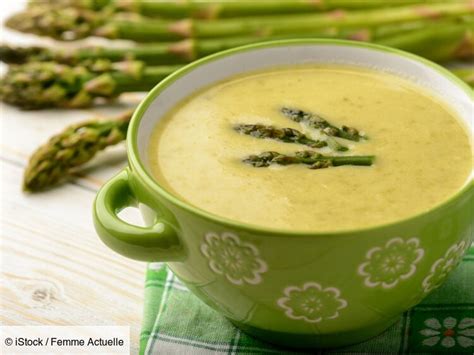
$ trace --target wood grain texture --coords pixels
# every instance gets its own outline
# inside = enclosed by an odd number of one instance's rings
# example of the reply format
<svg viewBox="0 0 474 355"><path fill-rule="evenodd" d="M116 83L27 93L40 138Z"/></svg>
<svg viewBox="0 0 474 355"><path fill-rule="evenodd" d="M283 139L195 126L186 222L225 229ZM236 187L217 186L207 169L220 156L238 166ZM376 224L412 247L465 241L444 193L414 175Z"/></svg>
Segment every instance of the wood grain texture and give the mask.
<svg viewBox="0 0 474 355"><path fill-rule="evenodd" d="M132 261L119 256L103 245L96 235L92 225L91 209L94 193L70 184L40 195L24 195L19 189L22 169L4 161L0 163L2 174L1 184L3 190L1 212L1 287L1 324L7 325L130 325L133 353L137 350L143 300L144 264Z"/></svg>

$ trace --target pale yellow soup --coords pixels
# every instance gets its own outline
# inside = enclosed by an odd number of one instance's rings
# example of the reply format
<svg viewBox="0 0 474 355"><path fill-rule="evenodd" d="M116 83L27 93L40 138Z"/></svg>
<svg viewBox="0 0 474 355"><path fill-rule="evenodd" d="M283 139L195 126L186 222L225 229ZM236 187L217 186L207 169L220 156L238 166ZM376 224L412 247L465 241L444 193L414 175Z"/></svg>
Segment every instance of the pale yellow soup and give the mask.
<svg viewBox="0 0 474 355"><path fill-rule="evenodd" d="M160 120L152 134L149 147L149 161L152 172L159 184L180 199L205 211L236 221L267 228L297 231L333 231L368 227L398 220L423 212L442 202L464 185L472 170L473 155L468 131L450 109L423 89L404 79L382 72L342 66L301 66L269 70L232 78L195 93ZM242 162L242 158L265 151L274 151L290 154L296 151L312 149L303 145L256 138L237 133L232 126L239 123L256 123L295 128L315 138L326 138L318 132L283 116L280 112L282 105L320 114L335 125L355 127L367 135L367 140L356 142L338 139L351 149L345 155L376 155L376 160L373 166L344 166L313 170L304 165L277 166L257 168ZM325 154L335 154L328 148L315 150Z"/></svg>

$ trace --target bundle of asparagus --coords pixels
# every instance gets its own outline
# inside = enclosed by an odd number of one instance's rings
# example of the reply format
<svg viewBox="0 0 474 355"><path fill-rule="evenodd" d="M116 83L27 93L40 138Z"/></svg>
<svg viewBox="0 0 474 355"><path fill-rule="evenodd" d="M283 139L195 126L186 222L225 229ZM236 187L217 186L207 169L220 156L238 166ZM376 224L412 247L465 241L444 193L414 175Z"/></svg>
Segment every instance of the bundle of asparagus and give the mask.
<svg viewBox="0 0 474 355"><path fill-rule="evenodd" d="M13 47L5 45L0 45L0 60L10 63L20 64L29 61L55 61L59 63L74 65L88 59L107 59L113 61L121 61L127 59L132 59L142 61L150 65L181 64L227 49L260 41L260 37L246 36L248 37L236 37L212 39L188 39L176 42L162 43L114 48L101 46L60 49L36 46L28 47ZM329 28L319 34L305 33L297 36L301 38L328 37L369 41L392 46L401 49L410 51L433 60L442 61L454 59L473 58L474 44L473 28L474 18L470 16L461 18L442 20L434 23L423 20L396 25L386 25L371 27L341 29ZM267 40L287 39L295 36L269 36Z"/></svg>
<svg viewBox="0 0 474 355"><path fill-rule="evenodd" d="M45 0L40 5L47 4L62 7L71 7L97 11L107 9L117 12L132 12L142 14L150 17L183 18L187 17L209 19L263 15L291 14L300 13L321 12L340 8L351 9L371 8L383 6L395 6L420 3L432 3L440 0L386 0L382 2L378 0L366 0L362 1L344 0L277 0L255 1L210 1L190 0L184 1L180 0L162 1L137 0ZM37 1L30 0L30 8L38 5Z"/></svg>
<svg viewBox="0 0 474 355"><path fill-rule="evenodd" d="M93 36L115 39L125 39L141 42L151 42L183 39L184 38L208 38L242 36L267 37L279 35L295 35L309 33L315 35L324 34L328 28L342 29L347 28L367 27L427 19L435 20L439 18L457 17L472 14L473 6L470 0L445 3L421 4L398 7L351 11L341 10L323 13L250 17L209 21L189 18L176 21L153 19L130 13L112 16L108 7L98 12L85 9L74 8L32 7L7 19L6 26L16 30L46 36L61 40L73 40ZM385 1L379 3L382 7Z"/></svg>
<svg viewBox="0 0 474 355"><path fill-rule="evenodd" d="M0 99L23 109L35 109L55 107L84 107L92 104L97 97L111 99L124 92L147 91L165 77L180 67L178 63L185 62L187 57L195 58L237 45L250 43L256 39L248 37L218 40L206 40L117 49L98 47L94 49L78 49L74 51L62 51L39 47L23 48L16 48L5 46L0 47L0 59L12 63L28 62L25 64L12 66L0 82ZM456 59L474 59L474 36L469 22L451 24L439 28L434 26L419 30L385 37L375 42L411 51L417 54L423 54L430 59L441 61ZM113 63L112 60L122 60L130 57L147 61L127 60ZM174 65L146 65L164 62L174 63ZM75 65L59 64L70 63ZM472 85L472 78L469 82Z"/></svg>

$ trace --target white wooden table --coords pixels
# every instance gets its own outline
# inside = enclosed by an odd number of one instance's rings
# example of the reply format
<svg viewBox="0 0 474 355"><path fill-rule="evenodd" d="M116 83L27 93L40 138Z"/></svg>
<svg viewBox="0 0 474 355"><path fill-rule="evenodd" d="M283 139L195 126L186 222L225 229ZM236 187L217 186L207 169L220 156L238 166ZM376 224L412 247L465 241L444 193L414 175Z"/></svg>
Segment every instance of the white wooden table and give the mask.
<svg viewBox="0 0 474 355"><path fill-rule="evenodd" d="M1 197L0 226L0 325L130 325L132 353L138 353L139 335L142 311L145 264L126 259L116 254L101 243L93 228L91 208L96 192L103 182L121 169L127 163L124 146L116 147L99 156L84 171L84 176L48 192L28 195L21 192L22 173L30 153L52 135L71 123L87 119L96 114L111 114L123 111L126 106L133 107L141 98L137 95L129 95L113 106L102 107L92 110L67 110L21 111L6 105L0 106L0 125L1 129L0 152ZM1 28L1 42L25 44L38 41L36 37L17 34ZM6 0L0 3L0 20L23 7L23 1Z"/></svg>

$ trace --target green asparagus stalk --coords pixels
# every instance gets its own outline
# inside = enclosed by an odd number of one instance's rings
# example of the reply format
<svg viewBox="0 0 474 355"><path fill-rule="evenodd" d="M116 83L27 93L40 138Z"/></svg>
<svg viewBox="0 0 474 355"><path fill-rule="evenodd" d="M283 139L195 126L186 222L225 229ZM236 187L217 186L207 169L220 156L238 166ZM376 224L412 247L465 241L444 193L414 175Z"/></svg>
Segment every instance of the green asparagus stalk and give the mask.
<svg viewBox="0 0 474 355"><path fill-rule="evenodd" d="M168 21L156 19L146 19L138 15L132 18L122 20L109 14L98 13L85 9L36 7L28 9L11 17L6 23L8 27L24 32L28 32L64 40L70 40L82 38L92 35L114 39L118 38L134 40L138 42L174 41L184 38L207 38L241 36L253 36L268 37L281 35L296 34L307 32L315 34L319 32L324 33L327 28L344 28L367 27L426 19L437 20L441 18L445 18L468 15L473 11L471 0L464 0L459 2L416 5L355 11L339 11L324 13L280 16L237 18L211 21L188 19L176 21Z"/></svg>
<svg viewBox="0 0 474 355"><path fill-rule="evenodd" d="M136 46L118 47L114 48L98 46L60 49L36 46L28 47L18 47L6 45L0 45L0 61L12 64L20 64L30 61L53 61L64 64L73 65L89 59L107 59L113 61L121 61L127 59L143 61L148 65L183 64L223 50L267 40L279 40L295 38L295 35L299 38L340 38L360 40L373 40L376 36L377 29L352 29L340 30L336 28L329 28L322 32L315 34L306 33L282 36L260 37L256 36L209 39L187 39L175 42L153 43Z"/></svg>
<svg viewBox="0 0 474 355"><path fill-rule="evenodd" d="M331 156L323 155L313 151L303 151L297 152L293 155L287 155L276 152L268 151L269 152L264 152L258 155L250 155L242 161L255 167L267 167L274 164L282 165L301 164L309 165L309 169L316 169L327 168L333 166L352 165L371 166L375 160L375 156Z"/></svg>
<svg viewBox="0 0 474 355"><path fill-rule="evenodd" d="M451 71L457 76L464 81L469 85L474 88L474 65L470 65L472 66L466 67L451 68Z"/></svg>
<svg viewBox="0 0 474 355"><path fill-rule="evenodd" d="M243 45L259 42L262 38L250 37L238 37L236 38L202 39L189 39L177 42L124 47L120 48L98 47L100 46L60 49L36 46L28 47L16 47L5 45L0 45L0 60L10 64L20 64L31 61L53 61L64 64L75 65L88 60L106 59L112 61L122 61L126 59L131 59L145 62L148 65L183 64L219 51ZM340 30L328 28L324 36L359 40L364 41L372 40L377 43L389 45L410 51L433 60L474 59L471 30L473 22L472 17L460 23L451 21L435 24L424 21L403 24L382 26L374 28ZM268 40L291 38L287 36L268 37ZM310 34L301 34L299 38L311 38L317 36ZM401 27L399 31L394 36L397 27Z"/></svg>
<svg viewBox="0 0 474 355"><path fill-rule="evenodd" d="M428 31L428 27L435 32L447 28L465 26L467 30L473 23L473 18L464 19L451 19L435 22L428 20L423 20L405 23L361 28L336 28L330 27L319 33L305 33L282 36L272 36L264 39L255 36L208 39L188 39L176 42L166 43L152 43L139 46L132 46L111 48L102 46L57 49L57 48L36 46L28 47L16 47L5 45L0 45L0 60L8 63L19 64L29 61L54 61L65 64L74 65L88 59L107 59L113 61L122 61L126 59L130 59L142 61L149 65L177 64L184 63L224 50L243 45L251 44L264 40L277 40L297 37L302 38L325 37L381 42L386 37L396 38L405 34L414 41L429 42L422 36L416 35L416 31L423 30ZM403 47L408 40L405 39L399 43ZM419 47L428 50L429 46L423 45ZM450 30L452 36L457 35ZM460 20L465 25L459 25ZM416 51L418 46L412 46Z"/></svg>
<svg viewBox="0 0 474 355"><path fill-rule="evenodd" d="M102 47L96 46L94 47L57 49L53 48L35 46L31 47L16 47L5 45L0 45L0 60L8 63L19 64L29 61L54 61L65 64L74 65L90 59L106 59L112 61L122 61L125 59L131 59L145 62L148 65L157 65L186 63L205 56L227 49L243 45L259 42L260 38L250 37L227 38L200 40L189 39L176 42L154 44L154 43L138 46L132 46L117 48ZM270 39L282 39L282 37L278 37Z"/></svg>
<svg viewBox="0 0 474 355"><path fill-rule="evenodd" d="M296 143L306 145L313 148L321 148L327 146L327 142L322 140L314 140L299 131L295 129L289 128L278 128L271 126L260 124L238 124L234 126L234 130L238 132L243 134L252 136L252 137L265 139L266 138L275 140L287 143Z"/></svg>
<svg viewBox="0 0 474 355"><path fill-rule="evenodd" d="M412 33L429 28L437 28L446 27L457 24L465 24L466 27L474 25L474 18L473 14L468 16L460 16L441 19L435 21L431 18L427 18L414 21L410 21L379 26L371 27L369 29L369 36L367 40L374 41L378 41L384 38L403 34Z"/></svg>
<svg viewBox="0 0 474 355"><path fill-rule="evenodd" d="M423 56L431 60L441 62L456 59L460 59L469 60L474 58L474 29L471 23L464 23L447 25L442 27L433 27L387 37L376 41L380 44L394 47Z"/></svg>
<svg viewBox="0 0 474 355"><path fill-rule="evenodd" d="M23 188L25 191L34 192L49 188L62 181L75 172L78 167L91 160L98 152L103 150L110 146L117 144L125 139L127 130L133 111L122 114L118 118L102 120L94 119L71 126L53 137L45 144L35 151L31 157L24 173Z"/></svg>
<svg viewBox="0 0 474 355"><path fill-rule="evenodd" d="M362 1L346 0L276 0L254 1L202 1L190 0L183 2L182 0L166 1L134 0L47 0L42 3L42 7L46 4L64 7L69 6L97 11L106 8L112 8L116 11L134 12L151 17L172 18L197 18L210 19L236 17L287 14L319 12L340 8L353 9L374 8L384 6L395 6L420 3L428 3L439 2L439 0L383 0L366 0ZM31 6L36 6L37 1L30 1Z"/></svg>
<svg viewBox="0 0 474 355"><path fill-rule="evenodd" d="M29 0L27 4L28 7L33 8L40 6L48 6L64 8L65 7L69 7L81 9L87 9L95 11L101 11L105 8L109 8L112 6L115 8L114 4L115 0L40 0L42 1L34 0ZM126 0L124 1L130 1Z"/></svg>
<svg viewBox="0 0 474 355"><path fill-rule="evenodd" d="M9 64L23 64L27 62L52 61L63 64L72 65L76 65L86 60L106 59L112 61L136 60L142 61L148 65L155 65L172 63L174 64L185 63L194 59L192 45L186 45L186 41L175 43L151 44L140 46L134 46L118 48L100 46L57 49L53 47L43 47L39 46L21 47L6 45L0 45L0 60Z"/></svg>
<svg viewBox="0 0 474 355"><path fill-rule="evenodd" d="M114 63L104 60L99 60L88 64L84 63L76 66L69 66L51 62L35 62L12 66L6 74L0 81L0 100L27 110L55 107L74 108L90 106L95 98L112 99L124 92L147 91L168 75L178 68L174 66L158 67L149 67L138 61L130 61Z"/></svg>

